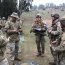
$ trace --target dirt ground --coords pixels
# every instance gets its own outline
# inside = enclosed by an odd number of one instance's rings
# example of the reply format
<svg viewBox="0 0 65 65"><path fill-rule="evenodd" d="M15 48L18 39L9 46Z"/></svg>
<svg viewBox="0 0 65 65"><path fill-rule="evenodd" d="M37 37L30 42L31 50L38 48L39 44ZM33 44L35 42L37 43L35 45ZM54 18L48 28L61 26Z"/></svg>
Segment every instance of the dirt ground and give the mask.
<svg viewBox="0 0 65 65"><path fill-rule="evenodd" d="M23 18L23 24L22 28L24 33L25 41L21 46L22 46L22 53L20 57L22 59L21 63L26 63L28 61L32 61L36 62L40 65L49 65L49 62L54 60L53 59L53 58L50 51L49 45L50 45L48 36L45 36L45 41L46 39L45 46L45 56L43 57L38 57L36 56L37 52L36 44L35 41L35 37L33 33L30 33L31 28L34 21L35 17L38 12L38 11L35 11L33 12L28 12L30 13L26 12L28 13L23 13L21 17L22 20ZM51 9L50 11L48 10L46 11L39 11L41 13L42 15L43 22L46 22L47 26L50 26L51 24L51 18L50 17L51 13ZM64 13L65 11L63 12L59 11L61 10L57 10L55 11L61 13L60 12L62 13L59 15L64 16ZM54 11L56 10L52 10ZM49 12L49 13L48 14L48 12Z"/></svg>
<svg viewBox="0 0 65 65"><path fill-rule="evenodd" d="M22 51L21 58L23 63L27 62L28 61L32 61L36 62L40 65L49 65L49 62L54 60L53 59L53 58L50 52L49 43L49 39L46 35L45 38L46 39L45 46L45 56L43 57L39 57L35 56L37 55L37 50L35 41L35 37L33 33L30 34L30 30L33 22L30 21L33 21L32 17L31 19L28 19L24 20L23 26L23 30L25 38L26 41L22 44ZM50 24L50 21L52 20L44 20L44 22L47 22L45 23Z"/></svg>

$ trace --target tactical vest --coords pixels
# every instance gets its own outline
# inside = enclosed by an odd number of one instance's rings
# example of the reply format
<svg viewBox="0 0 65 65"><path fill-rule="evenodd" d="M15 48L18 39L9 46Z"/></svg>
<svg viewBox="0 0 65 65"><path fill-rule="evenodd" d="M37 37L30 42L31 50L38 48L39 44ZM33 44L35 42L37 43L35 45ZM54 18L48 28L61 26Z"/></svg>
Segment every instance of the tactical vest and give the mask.
<svg viewBox="0 0 65 65"><path fill-rule="evenodd" d="M57 21L55 24L52 24L52 31L57 31L57 23L56 25ZM59 35L55 35L51 34L51 39L54 39L52 38L56 39L58 36Z"/></svg>
<svg viewBox="0 0 65 65"><path fill-rule="evenodd" d="M60 44L60 40L59 33L55 35L51 34L51 41L55 41L57 38L58 42L58 43L54 45L59 45ZM52 25L52 31L57 31L57 21L56 23Z"/></svg>
<svg viewBox="0 0 65 65"><path fill-rule="evenodd" d="M6 36L9 37L10 37L10 41L12 42L15 41L19 41L19 32L18 31L16 32L9 32L7 29L7 33ZM18 29L19 27L19 26L18 22L14 22L16 23L10 21L8 22L9 28L9 30L14 30L15 28Z"/></svg>
<svg viewBox="0 0 65 65"><path fill-rule="evenodd" d="M44 24L40 23L42 24L36 24L34 28L36 28L34 32L37 36L37 34L44 35L45 35L46 30L44 26ZM43 28L43 30L37 30L37 29L41 28L39 29Z"/></svg>
<svg viewBox="0 0 65 65"><path fill-rule="evenodd" d="M57 29L57 24L55 23L56 24L52 24L52 31L56 31Z"/></svg>

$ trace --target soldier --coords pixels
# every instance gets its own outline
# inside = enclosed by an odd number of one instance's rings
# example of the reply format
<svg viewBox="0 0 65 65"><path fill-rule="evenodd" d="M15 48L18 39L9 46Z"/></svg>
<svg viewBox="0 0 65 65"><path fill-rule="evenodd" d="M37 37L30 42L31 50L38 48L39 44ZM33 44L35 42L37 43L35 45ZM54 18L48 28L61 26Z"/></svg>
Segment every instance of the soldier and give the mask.
<svg viewBox="0 0 65 65"><path fill-rule="evenodd" d="M12 19L9 21L7 21L5 26L6 30L7 37L10 37L10 43L14 45L13 46L15 47L14 53L14 60L18 60L19 62L20 59L18 57L19 43L19 33L22 32L21 25L18 21L17 23L17 19L19 18L17 14L18 13L13 12L11 16ZM14 49L14 48L13 48L13 49Z"/></svg>
<svg viewBox="0 0 65 65"><path fill-rule="evenodd" d="M52 16L51 14L52 20L52 25L50 31L49 29L50 39L50 46L51 52L54 58L54 63L52 64L55 64L57 60L56 57L56 52L54 52L52 48L57 46L61 43L61 39L62 31L60 22L59 18L59 14L53 14ZM57 41L57 42L56 43L56 41Z"/></svg>
<svg viewBox="0 0 65 65"><path fill-rule="evenodd" d="M5 17L2 17L2 21L1 22L2 26L2 30L5 35L5 24L6 22Z"/></svg>
<svg viewBox="0 0 65 65"><path fill-rule="evenodd" d="M46 30L45 24L44 21L43 23L40 15L39 13L36 17L36 21L35 19L34 23L32 27L32 30L31 31L35 33L36 39L37 48L38 52L37 56L42 56L43 58L44 54L44 51L45 47L44 49L45 45L45 39L44 38Z"/></svg>
<svg viewBox="0 0 65 65"><path fill-rule="evenodd" d="M7 39L3 34L2 29L1 31L2 26L0 24L0 65L9 65L7 58L5 57L6 45L9 40L9 38Z"/></svg>
<svg viewBox="0 0 65 65"><path fill-rule="evenodd" d="M62 36L62 40L60 45L56 47L53 48L55 49L53 49L57 54L57 63L55 64L60 65L65 65L65 33L63 33Z"/></svg>

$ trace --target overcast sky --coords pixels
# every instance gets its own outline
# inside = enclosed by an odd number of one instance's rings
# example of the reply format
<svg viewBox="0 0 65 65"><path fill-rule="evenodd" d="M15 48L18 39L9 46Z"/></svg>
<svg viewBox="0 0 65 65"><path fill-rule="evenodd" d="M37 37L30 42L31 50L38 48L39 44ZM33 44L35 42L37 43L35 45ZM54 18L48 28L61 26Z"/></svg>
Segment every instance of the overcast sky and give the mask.
<svg viewBox="0 0 65 65"><path fill-rule="evenodd" d="M65 0L33 0L33 5L37 5L38 6L40 4L44 4L45 5L47 3L53 3L57 5L64 3L65 3Z"/></svg>

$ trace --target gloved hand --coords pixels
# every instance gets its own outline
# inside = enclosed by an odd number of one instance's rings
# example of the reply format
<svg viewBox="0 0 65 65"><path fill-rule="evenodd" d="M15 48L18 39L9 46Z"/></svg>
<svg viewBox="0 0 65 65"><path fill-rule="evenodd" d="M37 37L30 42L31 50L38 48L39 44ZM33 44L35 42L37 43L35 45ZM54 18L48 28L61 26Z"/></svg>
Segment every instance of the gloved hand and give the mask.
<svg viewBox="0 0 65 65"><path fill-rule="evenodd" d="M35 29L31 29L30 32L31 33L35 31Z"/></svg>

